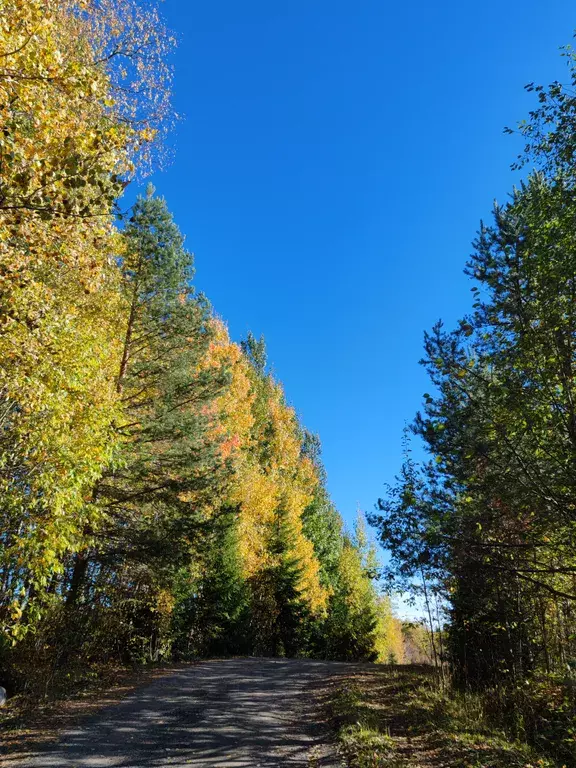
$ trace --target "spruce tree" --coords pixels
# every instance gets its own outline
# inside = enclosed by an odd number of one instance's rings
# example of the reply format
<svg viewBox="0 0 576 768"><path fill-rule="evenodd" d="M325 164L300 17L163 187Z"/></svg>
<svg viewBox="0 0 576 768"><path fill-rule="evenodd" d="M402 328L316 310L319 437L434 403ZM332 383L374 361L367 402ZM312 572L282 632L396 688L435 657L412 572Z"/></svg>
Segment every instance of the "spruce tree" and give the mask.
<svg viewBox="0 0 576 768"><path fill-rule="evenodd" d="M321 583L332 590L336 583L339 560L342 548L342 519L330 498L326 485L326 473L321 458L321 445L320 438L304 429L302 440L302 455L307 458L313 463L318 479L313 498L304 511L302 518L304 535L313 543L315 553L320 565Z"/></svg>
<svg viewBox="0 0 576 768"><path fill-rule="evenodd" d="M299 561L294 552L293 537L285 510L279 506L271 526L269 550L272 563L252 579L253 600L252 624L253 630L253 641L256 652L274 656L297 656L306 651L306 636L312 618L308 607L299 587L301 579L301 569Z"/></svg>
<svg viewBox="0 0 576 768"><path fill-rule="evenodd" d="M335 587L329 601L328 612L322 627L322 655L328 658L346 661L374 661L377 657L376 645L377 613L377 596L370 579L363 567L362 554L349 537L345 537L339 562Z"/></svg>
<svg viewBox="0 0 576 768"><path fill-rule="evenodd" d="M191 586L180 594L175 610L173 626L176 636L175 650L182 656L198 655L205 656L217 656L246 653L250 650L247 636L248 630L249 588L242 572L239 548L237 510L227 509L222 512L214 522L202 544L200 555L203 562L199 579L186 579L190 572L181 574Z"/></svg>

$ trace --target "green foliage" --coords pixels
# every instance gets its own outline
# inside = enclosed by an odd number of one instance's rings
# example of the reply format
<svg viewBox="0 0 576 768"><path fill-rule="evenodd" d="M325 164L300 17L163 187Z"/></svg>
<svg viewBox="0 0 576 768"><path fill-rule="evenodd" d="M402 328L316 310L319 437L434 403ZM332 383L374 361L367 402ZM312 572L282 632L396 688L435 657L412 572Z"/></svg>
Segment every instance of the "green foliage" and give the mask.
<svg viewBox="0 0 576 768"><path fill-rule="evenodd" d="M123 421L116 426L122 443L112 471L107 471L93 490L91 502L101 510L102 520L88 548L77 555L73 564L67 598L68 605L91 602L97 594L105 595L109 605L118 602L127 608L133 632L129 655L136 659L155 658L169 654L169 642L163 638L169 626L173 575L188 561L192 546L206 520L212 497L221 492L227 471L218 454L218 444L211 436L213 421L209 406L227 381L221 369L200 370L200 364L211 340L208 309L204 299L194 297L191 286L192 258L183 248L183 239L163 201L149 194L136 202L131 220L123 233L126 248L120 261L127 308L123 351L117 376L117 386L123 408Z"/></svg>
<svg viewBox="0 0 576 768"><path fill-rule="evenodd" d="M175 593L176 603L172 619L174 640L173 649L177 656L184 658L196 656L217 656L246 652L249 648L248 628L249 594L248 586L242 572L238 548L238 535L237 516L234 511L225 510L213 524L201 546L203 561L201 575L195 578L188 567L180 573Z"/></svg>
<svg viewBox="0 0 576 768"><path fill-rule="evenodd" d="M328 614L323 627L324 649L325 658L350 661L375 661L378 654L376 648L377 608L375 591L369 578L363 568L361 553L349 539L345 537L340 558L337 581L329 603Z"/></svg>
<svg viewBox="0 0 576 768"><path fill-rule="evenodd" d="M305 536L314 544L314 551L320 565L320 571L322 583L332 589L336 584L338 573L338 565L343 544L342 531L342 520L323 485L319 485L312 501L305 510L303 516L303 528Z"/></svg>
<svg viewBox="0 0 576 768"><path fill-rule="evenodd" d="M540 104L519 127L527 142L523 160L537 167L503 205L495 205L492 225L482 223L465 271L473 281L474 310L449 332L439 322L425 337L424 364L433 387L411 429L428 449L429 460L417 465L408 451L401 475L372 518L392 556L390 576L405 588L420 580L432 624L438 625L436 599L448 610L448 659L457 685L495 692L497 721L536 745L546 731L546 747L563 759L574 760L572 725L574 704L566 672L575 657L576 488L572 471L576 460L575 360L576 326L575 277L576 273L574 135L576 102L570 92L557 83L547 88L531 86ZM571 80L576 78L576 60L568 50ZM546 705L537 690L548 689L550 699ZM446 633L436 632L439 643Z"/></svg>
<svg viewBox="0 0 576 768"><path fill-rule="evenodd" d="M308 606L299 588L301 573L300 564L293 551L292 540L293 535L285 511L280 507L276 513L269 532L271 561L269 565L252 578L250 583L252 594L251 628L255 653L259 655L286 656L291 657L299 655L306 650L305 634L312 617Z"/></svg>
<svg viewBox="0 0 576 768"><path fill-rule="evenodd" d="M319 438L303 429L281 386L268 371L265 341L250 334L241 345L233 344L204 297L193 291L193 259L165 203L150 187L126 215L119 216L118 197L135 173L148 170L160 136L170 122L170 69L164 57L173 44L154 7L131 0L65 0L59 3L5 1L0 29L0 150L3 174L0 202L0 657L0 675L14 688L44 693L55 681L85 680L104 666L216 654L320 655L351 659L375 658L377 641L391 626L372 585L373 569L366 549L343 534L342 521L327 492Z"/></svg>
<svg viewBox="0 0 576 768"><path fill-rule="evenodd" d="M241 347L245 355L259 376L265 377L267 361L267 354L265 340L262 335L258 340L250 331L245 341L241 341Z"/></svg>

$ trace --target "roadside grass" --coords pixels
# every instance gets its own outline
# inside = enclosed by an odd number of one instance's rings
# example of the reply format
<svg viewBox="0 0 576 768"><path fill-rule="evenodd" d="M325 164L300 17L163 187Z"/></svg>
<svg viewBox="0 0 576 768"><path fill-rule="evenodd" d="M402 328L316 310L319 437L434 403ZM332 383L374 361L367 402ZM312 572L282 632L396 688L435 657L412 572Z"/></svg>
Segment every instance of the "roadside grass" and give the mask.
<svg viewBox="0 0 576 768"><path fill-rule="evenodd" d="M351 768L516 768L557 768L562 765L490 725L485 712L486 703L481 696L442 690L432 671L425 667L398 666L374 667L341 677L334 681L327 695L327 707L342 752Z"/></svg>

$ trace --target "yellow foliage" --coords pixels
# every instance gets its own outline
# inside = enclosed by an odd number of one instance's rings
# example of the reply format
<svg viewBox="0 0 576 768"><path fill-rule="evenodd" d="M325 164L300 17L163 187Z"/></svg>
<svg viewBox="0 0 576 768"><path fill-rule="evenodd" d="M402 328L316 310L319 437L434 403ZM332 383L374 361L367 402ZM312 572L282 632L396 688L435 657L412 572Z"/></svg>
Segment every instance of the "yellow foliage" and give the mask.
<svg viewBox="0 0 576 768"><path fill-rule="evenodd" d="M29 597L43 592L71 554L86 548L102 520L94 487L106 468L113 467L123 420L122 398L136 402L142 385L135 379L132 392L121 391L128 315L132 317L117 261L124 242L113 228L112 207L139 164L147 163L168 111L169 68L161 61L164 50L171 45L153 8L147 10L136 0L0 0L0 273L0 570L12 585L0 597L0 622L18 624L34 603ZM239 509L238 535L243 574L249 579L276 564L271 532L280 515L288 529L291 560L298 563L299 589L314 615L324 614L330 593L320 580L320 566L312 543L303 533L303 515L319 490L318 468L302 452L303 435L294 409L287 405L282 387L232 341L223 322L212 319L213 341L200 367L228 370L229 385L202 414L215 417L211 435L232 473L224 497L201 502L207 518L218 507L233 506ZM344 541L339 576L348 587L347 598L357 613L374 604L375 596L357 548ZM397 648L396 625L381 603L379 654ZM155 596L153 611L168 624L174 603L170 592L150 588ZM168 437L149 450L159 460L171 450ZM199 491L185 490L179 500L197 506ZM155 511L151 504L142 512L153 526Z"/></svg>
<svg viewBox="0 0 576 768"><path fill-rule="evenodd" d="M232 487L230 499L233 504L240 504L239 532L241 555L246 576L251 576L271 564L267 547L267 541L269 528L273 521L279 502L278 488L274 478L262 472L261 468L256 464L247 460L244 465L240 467Z"/></svg>
<svg viewBox="0 0 576 768"><path fill-rule="evenodd" d="M352 612L360 614L374 607L375 597L374 589L371 581L367 576L364 570L360 551L349 540L345 538L340 556L338 572L344 589L346 603Z"/></svg>
<svg viewBox="0 0 576 768"><path fill-rule="evenodd" d="M219 417L215 436L222 439L222 450L224 457L239 460L242 453L241 446L245 452L251 440L251 433L254 422L252 407L254 399L246 364L239 346L231 341L226 327L222 321L213 318L212 327L215 336L203 365L206 367L227 368L230 374L230 383L222 395L215 401Z"/></svg>
<svg viewBox="0 0 576 768"><path fill-rule="evenodd" d="M25 583L39 593L54 572L61 568L63 555L79 547L84 533L97 523L97 506L85 504L103 467L111 462L114 450L112 424L119 414L115 386L120 350L117 341L119 318L124 312L113 254L118 252L112 219L112 206L132 168L141 143L142 98L119 97L118 69L106 54L112 44L127 52L130 40L145 31L144 17L129 0L120 3L109 0L0 0L0 160L3 173L0 200L0 411L3 438L0 448L0 528L3 532L3 566L12 572L14 585ZM9 593L0 600L0 616L7 613ZM143 84L147 72L140 70L134 81ZM152 100L159 106L161 88Z"/></svg>
<svg viewBox="0 0 576 768"><path fill-rule="evenodd" d="M404 645L402 631L402 622L394 615L390 599L386 597L379 597L376 604L377 614L376 640L375 645L378 656L378 662L383 663L396 663L401 664L405 662Z"/></svg>
<svg viewBox="0 0 576 768"><path fill-rule="evenodd" d="M312 499L318 480L313 466L309 459L301 455L301 433L294 410L285 404L282 387L269 377L259 378L238 345L231 342L226 327L220 321L214 320L215 339L205 365L226 366L230 372L232 382L217 402L220 418L219 428L224 456L232 458L234 471L228 502L239 507L239 538L242 563L245 575L251 577L273 564L269 548L270 528L280 506L285 511L287 522L291 529L295 556L301 570L301 590L314 612L322 612L327 604L328 592L320 583L319 566L312 544L304 535L302 528L302 514Z"/></svg>

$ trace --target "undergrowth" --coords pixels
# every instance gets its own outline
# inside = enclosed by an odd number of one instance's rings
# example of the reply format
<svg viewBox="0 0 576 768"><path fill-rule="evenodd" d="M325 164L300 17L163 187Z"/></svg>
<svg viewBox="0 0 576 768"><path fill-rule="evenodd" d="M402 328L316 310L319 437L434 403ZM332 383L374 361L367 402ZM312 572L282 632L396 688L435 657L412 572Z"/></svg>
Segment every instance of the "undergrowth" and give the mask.
<svg viewBox="0 0 576 768"><path fill-rule="evenodd" d="M368 669L339 679L329 694L328 707L342 750L351 768L395 768L414 766L420 768L453 766L464 768L567 768L575 765L572 734L564 732L563 739L553 740L541 738L540 745L532 746L522 739L522 729L511 725L502 714L511 704L501 691L497 697L494 691L482 694L443 689L429 668L399 666Z"/></svg>

